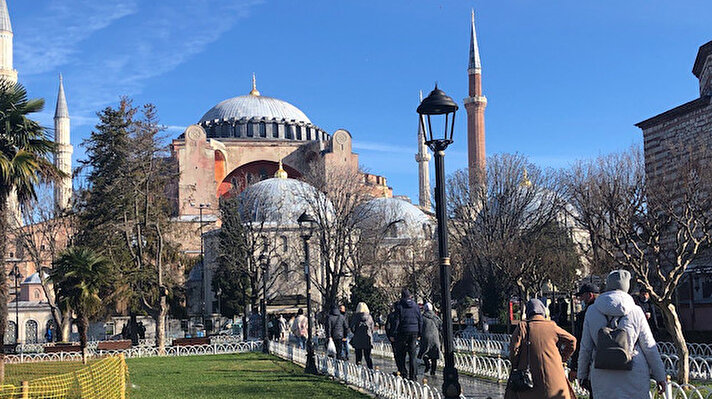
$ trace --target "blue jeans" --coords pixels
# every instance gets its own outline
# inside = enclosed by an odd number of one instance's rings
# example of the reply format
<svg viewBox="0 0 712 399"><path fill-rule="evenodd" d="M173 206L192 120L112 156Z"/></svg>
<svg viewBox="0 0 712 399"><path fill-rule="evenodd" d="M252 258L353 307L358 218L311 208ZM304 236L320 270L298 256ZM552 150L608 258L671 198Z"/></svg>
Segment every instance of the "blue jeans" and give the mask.
<svg viewBox="0 0 712 399"><path fill-rule="evenodd" d="M348 339L345 341L343 341L342 350L340 354L340 358L347 360L349 359L349 351L348 347L349 345L349 341Z"/></svg>
<svg viewBox="0 0 712 399"><path fill-rule="evenodd" d="M301 336L300 337L296 337L297 341L297 344L298 348L302 349L306 349L306 345L307 337Z"/></svg>

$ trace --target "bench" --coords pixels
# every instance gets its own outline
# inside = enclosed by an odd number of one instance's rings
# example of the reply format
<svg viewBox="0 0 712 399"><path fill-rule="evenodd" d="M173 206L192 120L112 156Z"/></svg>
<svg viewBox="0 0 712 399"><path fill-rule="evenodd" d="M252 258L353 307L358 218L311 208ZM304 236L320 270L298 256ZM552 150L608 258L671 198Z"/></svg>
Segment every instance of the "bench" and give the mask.
<svg viewBox="0 0 712 399"><path fill-rule="evenodd" d="M199 338L177 338L173 339L173 346L183 346L204 345L209 345L211 341L209 337L201 337Z"/></svg>
<svg viewBox="0 0 712 399"><path fill-rule="evenodd" d="M79 344L65 343L56 343L55 345L49 346L44 346L44 352L47 353L72 352L81 352L81 348Z"/></svg>
<svg viewBox="0 0 712 399"><path fill-rule="evenodd" d="M131 349L132 345L132 340L112 340L110 341L99 341L97 344L97 350L104 351L111 351Z"/></svg>

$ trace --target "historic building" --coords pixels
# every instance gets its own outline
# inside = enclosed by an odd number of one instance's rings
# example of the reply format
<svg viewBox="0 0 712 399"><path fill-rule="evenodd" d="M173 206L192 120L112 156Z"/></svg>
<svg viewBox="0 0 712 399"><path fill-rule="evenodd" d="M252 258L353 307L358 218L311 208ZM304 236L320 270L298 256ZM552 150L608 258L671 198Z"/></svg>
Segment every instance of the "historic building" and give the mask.
<svg viewBox="0 0 712 399"><path fill-rule="evenodd" d="M678 151L692 149L710 151L712 147L712 40L700 47L691 72L699 79L699 96L693 100L673 108L636 124L643 131L646 177L649 184L655 186L662 185L674 177L676 162L679 156ZM684 329L703 330L712 330L712 264L706 255L689 268L685 275L685 279L678 290L679 310Z"/></svg>

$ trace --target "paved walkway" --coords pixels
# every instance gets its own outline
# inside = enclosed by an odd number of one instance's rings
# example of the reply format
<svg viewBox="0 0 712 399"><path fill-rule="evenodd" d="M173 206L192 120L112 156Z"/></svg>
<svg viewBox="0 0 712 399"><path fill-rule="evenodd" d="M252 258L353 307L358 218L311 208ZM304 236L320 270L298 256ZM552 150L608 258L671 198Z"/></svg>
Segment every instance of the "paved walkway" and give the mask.
<svg viewBox="0 0 712 399"><path fill-rule="evenodd" d="M492 381L481 379L466 375L459 374L459 380L463 390L463 394L468 398L479 399L485 399L489 398L496 399L502 399L504 396L504 386ZM373 356L374 367L378 367L382 371L390 373L397 370L394 359L381 357L377 356ZM435 386L440 390L442 383L442 366L439 362L436 376L426 375L428 385ZM418 378L421 382L423 377L424 366L421 362L418 367ZM352 348L349 348L349 362L355 362L355 355Z"/></svg>

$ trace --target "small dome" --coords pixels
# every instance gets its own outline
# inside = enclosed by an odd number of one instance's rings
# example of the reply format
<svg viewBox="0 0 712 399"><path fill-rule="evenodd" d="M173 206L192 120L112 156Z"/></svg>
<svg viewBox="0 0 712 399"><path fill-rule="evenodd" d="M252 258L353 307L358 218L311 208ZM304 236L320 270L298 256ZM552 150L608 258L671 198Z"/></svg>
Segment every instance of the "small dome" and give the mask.
<svg viewBox="0 0 712 399"><path fill-rule="evenodd" d="M298 180L289 178L270 178L249 186L240 194L242 199L240 206L244 207L243 214L245 218L254 222L262 222L286 226L295 225L298 218L302 213L312 208L312 204L318 197L322 202L326 199L315 188L308 184Z"/></svg>
<svg viewBox="0 0 712 399"><path fill-rule="evenodd" d="M200 120L200 123L223 119L226 120L248 118L262 118L301 122L311 124L310 120L303 112L293 105L285 101L274 98L251 94L235 97L222 101L206 112Z"/></svg>
<svg viewBox="0 0 712 399"><path fill-rule="evenodd" d="M421 210L409 202L398 198L376 198L367 202L360 206L357 212L357 217L362 219L358 223L361 228L373 229L385 231L386 236L390 238L432 238L433 227L431 219Z"/></svg>
<svg viewBox="0 0 712 399"><path fill-rule="evenodd" d="M39 272L35 272L27 277L25 280L23 280L21 284L41 284L42 282L40 278ZM45 272L44 276L46 279L48 277L46 273Z"/></svg>

